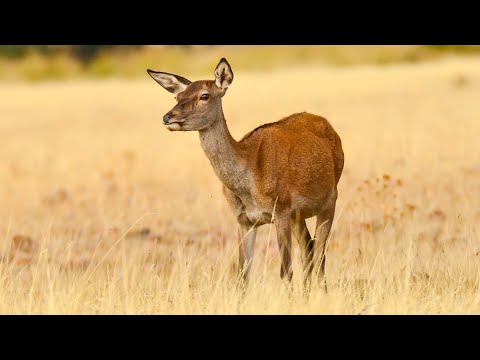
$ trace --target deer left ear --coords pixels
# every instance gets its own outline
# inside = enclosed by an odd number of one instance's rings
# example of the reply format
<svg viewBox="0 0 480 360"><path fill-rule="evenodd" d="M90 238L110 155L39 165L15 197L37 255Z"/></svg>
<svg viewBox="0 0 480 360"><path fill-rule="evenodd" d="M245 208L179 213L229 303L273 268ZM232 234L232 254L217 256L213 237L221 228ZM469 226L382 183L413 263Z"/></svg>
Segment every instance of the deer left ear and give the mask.
<svg viewBox="0 0 480 360"><path fill-rule="evenodd" d="M225 90L230 86L233 81L234 75L232 70L229 64L225 58L222 58L217 66L215 70L215 82L216 86L222 90Z"/></svg>
<svg viewBox="0 0 480 360"><path fill-rule="evenodd" d="M185 90L188 85L191 84L191 81L187 79L177 75L162 72L158 72L148 69L147 71L150 76L165 89L170 92L176 94Z"/></svg>

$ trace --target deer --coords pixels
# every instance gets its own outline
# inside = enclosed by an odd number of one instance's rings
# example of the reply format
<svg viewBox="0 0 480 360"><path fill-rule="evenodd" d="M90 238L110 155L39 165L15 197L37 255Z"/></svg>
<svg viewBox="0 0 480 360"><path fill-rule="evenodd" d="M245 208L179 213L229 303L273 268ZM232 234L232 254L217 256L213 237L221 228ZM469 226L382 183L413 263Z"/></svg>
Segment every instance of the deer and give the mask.
<svg viewBox="0 0 480 360"><path fill-rule="evenodd" d="M312 275L326 292L327 286L325 275L325 250L334 217L337 197L337 186L343 170L344 158L341 139L330 123L323 117L306 112L296 113L275 122L262 125L249 132L239 141L235 140L228 129L222 106L222 99L234 78L232 68L226 59L222 58L214 70L215 80L191 81L178 75L148 69L147 73L166 90L174 94L177 104L163 116L163 125L170 131L198 131L201 146L215 173L223 185L223 193L238 223L238 249L239 253L238 280L247 285L251 272L257 228L265 224L274 224L280 256L280 278L291 285L292 277L292 233L300 247L303 272L303 284L306 288L312 283ZM306 219L316 216L315 232L313 238L307 228Z"/></svg>

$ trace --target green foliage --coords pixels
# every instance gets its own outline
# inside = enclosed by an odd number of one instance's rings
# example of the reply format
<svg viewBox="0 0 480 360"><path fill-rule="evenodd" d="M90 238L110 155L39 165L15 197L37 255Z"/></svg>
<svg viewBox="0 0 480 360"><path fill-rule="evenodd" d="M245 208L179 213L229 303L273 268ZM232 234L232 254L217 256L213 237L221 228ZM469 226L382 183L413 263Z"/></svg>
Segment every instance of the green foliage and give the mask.
<svg viewBox="0 0 480 360"><path fill-rule="evenodd" d="M468 53L476 53L480 52L480 45L428 45L426 46L434 50L445 52L449 52Z"/></svg>
<svg viewBox="0 0 480 360"><path fill-rule="evenodd" d="M0 45L0 57L13 58L19 58L23 56L27 53L28 47L29 46L19 45Z"/></svg>
<svg viewBox="0 0 480 360"><path fill-rule="evenodd" d="M206 74L211 74L212 62L222 57L226 57L235 64L236 69L268 70L277 67L286 67L298 64L327 64L335 66L346 66L360 64L386 65L401 62L411 63L441 57L448 54L474 55L480 53L480 45L432 45L376 46L372 45L340 46L329 45L323 46L264 46L260 45L250 46L188 46L99 45L0 45L0 79L41 81L47 79L57 79L88 76L99 77L121 76L126 77L144 76L145 69L150 68L172 72L180 72L186 75L202 72Z"/></svg>
<svg viewBox="0 0 480 360"><path fill-rule="evenodd" d="M72 47L72 55L83 63L88 63L98 56L101 51L111 49L114 45L76 45Z"/></svg>
<svg viewBox="0 0 480 360"><path fill-rule="evenodd" d="M103 52L115 49L130 50L140 47L139 45L70 45L66 46L46 45L0 45L0 57L15 58L21 58L31 52L49 56L55 55L59 53L68 53L78 60L83 63L89 63Z"/></svg>

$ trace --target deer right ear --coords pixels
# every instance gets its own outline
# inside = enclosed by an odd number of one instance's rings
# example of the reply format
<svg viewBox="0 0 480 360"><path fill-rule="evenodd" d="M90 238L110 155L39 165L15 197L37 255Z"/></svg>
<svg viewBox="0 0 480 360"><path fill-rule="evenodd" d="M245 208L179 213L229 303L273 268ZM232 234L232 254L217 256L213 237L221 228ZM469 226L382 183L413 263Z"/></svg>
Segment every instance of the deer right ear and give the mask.
<svg viewBox="0 0 480 360"><path fill-rule="evenodd" d="M158 72L148 69L147 71L150 76L158 83L164 88L168 91L175 94L179 93L185 90L188 85L191 84L191 81L187 79L177 75L162 72Z"/></svg>
<svg viewBox="0 0 480 360"><path fill-rule="evenodd" d="M226 90L231 84L233 82L233 78L234 78L233 72L229 64L225 58L222 58L216 68L214 73L215 75L215 83L218 88L222 90Z"/></svg>

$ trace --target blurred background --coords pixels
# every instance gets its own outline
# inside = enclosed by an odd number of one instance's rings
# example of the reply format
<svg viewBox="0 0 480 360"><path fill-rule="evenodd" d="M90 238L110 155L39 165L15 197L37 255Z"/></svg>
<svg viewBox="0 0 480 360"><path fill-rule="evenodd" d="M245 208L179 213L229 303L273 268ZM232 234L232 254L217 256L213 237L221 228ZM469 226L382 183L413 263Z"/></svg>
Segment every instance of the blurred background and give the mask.
<svg viewBox="0 0 480 360"><path fill-rule="evenodd" d="M154 64L158 67L176 71L196 73L211 72L212 60L224 56L234 62L237 70L259 69L263 70L301 64L325 64L337 66L360 64L368 64L383 65L398 62L406 62L410 63L440 58L450 54L471 54L480 53L480 45L452 45L360 46L336 46L332 45L322 46L237 46L171 46L153 45L149 46L137 45L5 45L0 47L0 80L25 80L34 81L86 77L98 78L116 76L131 78L145 75L145 68Z"/></svg>

